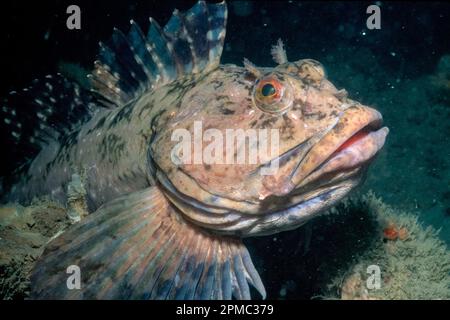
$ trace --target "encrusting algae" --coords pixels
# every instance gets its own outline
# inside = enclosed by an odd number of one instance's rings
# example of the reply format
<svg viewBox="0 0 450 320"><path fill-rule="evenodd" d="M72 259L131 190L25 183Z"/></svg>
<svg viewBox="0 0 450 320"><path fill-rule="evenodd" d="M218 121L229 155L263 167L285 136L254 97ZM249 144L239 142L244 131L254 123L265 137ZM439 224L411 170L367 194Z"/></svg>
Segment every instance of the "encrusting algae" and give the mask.
<svg viewBox="0 0 450 320"><path fill-rule="evenodd" d="M46 244L60 233L71 224L67 211L64 207L47 199L44 198L39 200L34 200L29 206L25 207L15 204L8 204L0 206L0 299L22 299L28 297L30 281L29 282L30 273L36 261L42 253Z"/></svg>
<svg viewBox="0 0 450 320"><path fill-rule="evenodd" d="M329 298L373 300L408 299L450 299L450 254L444 242L438 238L438 231L430 227L424 227L418 221L417 215L399 211L385 204L371 192L357 200L348 200L346 205L350 207L363 207L367 215L376 218L379 237L374 239L369 248L360 254L355 256L347 273L339 275L331 281L328 290L336 292L335 296ZM378 289L368 289L368 279L371 275L367 268L374 265L379 266L381 283Z"/></svg>

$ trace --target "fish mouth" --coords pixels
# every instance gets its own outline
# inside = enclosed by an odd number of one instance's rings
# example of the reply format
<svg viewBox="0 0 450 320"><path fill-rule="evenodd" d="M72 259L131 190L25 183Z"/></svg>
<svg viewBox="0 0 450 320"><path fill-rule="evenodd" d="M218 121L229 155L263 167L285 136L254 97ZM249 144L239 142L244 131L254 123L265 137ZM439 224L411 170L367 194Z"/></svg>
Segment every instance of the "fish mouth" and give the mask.
<svg viewBox="0 0 450 320"><path fill-rule="evenodd" d="M295 172L292 179L297 188L303 187L311 182L320 178L324 178L331 179L340 174L354 171L358 168L367 167L369 163L373 160L383 146L387 135L390 130L386 127L381 127L381 121L375 121L360 129L351 136L340 145L339 145L335 151L297 184L296 183L302 175Z"/></svg>
<svg viewBox="0 0 450 320"><path fill-rule="evenodd" d="M359 105L346 110L334 126L308 147L303 142L292 150L300 150L303 146L306 150L302 156L298 156L291 164L290 174L286 175L284 179L278 181L278 185L272 180L272 193L277 196L285 196L293 192L298 193L298 190L309 190L323 183L331 184L349 178L367 166L383 146L390 129L382 126L382 115L374 109Z"/></svg>

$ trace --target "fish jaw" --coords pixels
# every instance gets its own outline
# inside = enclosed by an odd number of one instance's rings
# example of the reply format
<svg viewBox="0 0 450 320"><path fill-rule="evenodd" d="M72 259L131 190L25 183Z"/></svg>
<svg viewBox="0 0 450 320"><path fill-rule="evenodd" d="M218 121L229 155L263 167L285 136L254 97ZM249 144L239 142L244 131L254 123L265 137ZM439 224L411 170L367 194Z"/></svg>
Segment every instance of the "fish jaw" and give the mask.
<svg viewBox="0 0 450 320"><path fill-rule="evenodd" d="M374 131L367 133L362 137L349 145L338 151L333 153L331 157L322 164L316 169L297 186L297 188L302 187L315 180L323 176L333 173L337 173L353 169L359 167L366 167L365 164L371 161L382 147L389 132L387 126Z"/></svg>
<svg viewBox="0 0 450 320"><path fill-rule="evenodd" d="M307 197L300 201L294 200L295 204L286 208L260 216L258 220L245 230L244 237L262 236L266 236L286 231L297 229L329 208L346 196L349 192L361 182L363 175L358 173L343 181L339 182L330 188L322 188L321 190L315 191L313 195Z"/></svg>
<svg viewBox="0 0 450 320"><path fill-rule="evenodd" d="M390 129L386 127L381 127L382 119L382 115L376 110L372 108L360 105L355 105L345 110L336 123L320 140L311 147L304 157L291 160L292 162L286 167L295 167L290 174L286 174L275 176L267 176L263 182L264 187L261 198L264 198L269 195L283 196L289 195L293 190L306 186L310 183L326 175L328 179L331 173L337 174L347 170L351 170L360 167L365 167L368 162L373 159L383 146ZM292 164L296 161L295 165Z"/></svg>

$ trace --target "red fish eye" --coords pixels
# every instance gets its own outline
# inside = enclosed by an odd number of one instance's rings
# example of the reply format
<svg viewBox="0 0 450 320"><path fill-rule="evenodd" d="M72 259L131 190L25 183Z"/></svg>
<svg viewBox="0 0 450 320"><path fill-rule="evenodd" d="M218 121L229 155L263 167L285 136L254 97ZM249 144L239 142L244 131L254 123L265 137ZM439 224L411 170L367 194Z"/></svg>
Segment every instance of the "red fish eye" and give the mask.
<svg viewBox="0 0 450 320"><path fill-rule="evenodd" d="M257 98L263 102L268 103L274 102L278 100L281 96L282 90L282 84L278 81L274 79L266 79L268 80L263 80L258 84L257 91Z"/></svg>
<svg viewBox="0 0 450 320"><path fill-rule="evenodd" d="M267 113L277 114L283 112L289 108L291 104L291 99L292 95L289 90L289 85L281 81L273 75L260 79L255 85L253 89L253 104L261 110Z"/></svg>

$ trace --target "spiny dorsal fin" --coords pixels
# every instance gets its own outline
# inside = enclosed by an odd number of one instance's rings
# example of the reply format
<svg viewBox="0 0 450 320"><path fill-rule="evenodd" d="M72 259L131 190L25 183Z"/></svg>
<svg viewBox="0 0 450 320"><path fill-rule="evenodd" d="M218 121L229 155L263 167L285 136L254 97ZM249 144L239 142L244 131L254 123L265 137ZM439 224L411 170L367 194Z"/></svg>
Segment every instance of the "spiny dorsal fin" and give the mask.
<svg viewBox="0 0 450 320"><path fill-rule="evenodd" d="M17 161L34 157L43 146L53 141L58 141L61 137L70 133L82 123L89 119L98 107L89 91L85 90L75 83L67 80L62 75L48 75L42 79L35 79L30 86L18 92L12 91L4 100L0 112L0 118L3 122L0 127L4 137L8 137L5 142L14 152L14 160Z"/></svg>
<svg viewBox="0 0 450 320"><path fill-rule="evenodd" d="M212 70L219 65L224 41L227 16L227 10L225 2L214 4L207 4L203 1L200 1L185 13L175 10L172 16L164 28L160 27L157 22L150 18L150 27L146 37L138 25L131 21L131 26L127 36L115 28L112 37L108 43L100 45L99 57L95 64L95 69L90 77L94 92L98 94L105 105L110 107L121 106L138 97L145 91L154 89L185 75L198 73Z"/></svg>

